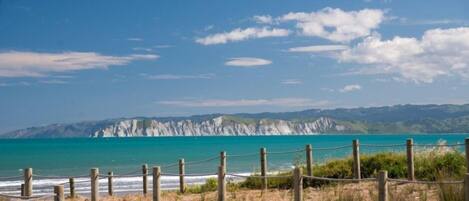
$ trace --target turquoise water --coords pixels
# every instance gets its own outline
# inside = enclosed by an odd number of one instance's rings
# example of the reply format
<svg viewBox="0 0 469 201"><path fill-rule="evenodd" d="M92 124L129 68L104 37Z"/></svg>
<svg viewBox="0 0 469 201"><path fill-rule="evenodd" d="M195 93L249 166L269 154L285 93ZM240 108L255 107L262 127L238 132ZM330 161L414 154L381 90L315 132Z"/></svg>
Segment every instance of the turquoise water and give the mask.
<svg viewBox="0 0 469 201"><path fill-rule="evenodd" d="M21 175L24 167L32 167L36 175L60 175L64 176L81 175L88 175L91 167L98 167L103 174L112 170L115 175L131 172L140 172L141 165L145 163L150 167L156 165L164 166L176 163L180 157L186 160L186 173L215 173L219 162L218 158L220 151L227 151L227 172L247 173L259 170L259 150L262 146L267 148L268 156L268 169L272 171L291 168L293 164L305 161L305 154L303 150L306 144L313 144L313 155L315 162L320 163L330 159L343 157L351 154L352 139L359 139L361 144L360 150L362 154L385 151L404 151L405 146L395 147L377 147L363 146L367 144L375 145L396 144L405 144L406 139L413 138L415 144L434 144L441 140L451 143L463 143L468 134L439 134L419 135L396 134L392 135L322 135L300 136L257 136L235 137L167 137L145 138L117 138L95 139L84 138L78 139L0 139L0 177ZM120 180L123 189L129 189L128 184L133 182L134 187L139 189L141 178L131 178L127 180ZM0 181L0 193L2 187L10 187L8 192L17 192L11 187L20 185L20 181L4 181ZM163 184L170 188L177 187L177 178L163 178ZM163 173L177 173L177 166L161 168ZM350 146L335 150L315 150L315 148L334 147L348 145ZM50 180L35 178L36 182L47 184L54 182ZM190 164L190 162L202 160L213 157L212 160L198 164ZM282 152L291 150L301 150L295 153L275 154L272 152ZM203 178L195 178L192 183L203 182ZM247 155L237 157L232 155ZM83 186L84 191L88 188Z"/></svg>
<svg viewBox="0 0 469 201"><path fill-rule="evenodd" d="M8 139L0 140L0 176L6 176L17 175L22 168L33 166L35 173L47 175L61 175L88 174L91 167L99 167L102 171L127 172L139 169L143 163L148 163L150 167L154 165L162 165L174 163L180 158L184 158L186 162L195 161L218 156L220 151L225 150L228 155L253 153L253 156L239 157L228 157L228 166L231 171L241 172L252 171L258 168L259 148L266 147L268 152L277 152L304 148L305 144L312 144L314 148L350 145L353 139L359 139L361 144L388 144L405 143L406 138L413 138L416 144L426 144L435 143L439 140L445 140L449 143L463 142L469 135L463 134L415 135L325 135L303 136L261 136L239 137L169 137L147 138L67 139ZM303 160L304 152L297 153L268 155L270 169L288 167L294 162ZM329 158L342 157L351 154L351 148L346 148L334 151L314 151L314 158L319 162ZM192 166L187 164L186 171L190 173L207 173L216 171L218 159L210 162ZM385 150L399 151L399 148L376 148L363 146L360 151L364 153ZM169 168L162 171L169 172L176 172L176 168Z"/></svg>

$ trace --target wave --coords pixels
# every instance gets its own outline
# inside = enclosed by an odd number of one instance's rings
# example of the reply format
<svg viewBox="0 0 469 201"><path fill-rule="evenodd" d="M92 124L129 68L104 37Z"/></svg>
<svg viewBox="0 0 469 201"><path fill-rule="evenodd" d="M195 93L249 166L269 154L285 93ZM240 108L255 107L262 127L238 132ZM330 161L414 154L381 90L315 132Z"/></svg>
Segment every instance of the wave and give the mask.
<svg viewBox="0 0 469 201"><path fill-rule="evenodd" d="M124 178L113 178L113 192L118 193L143 192L143 186L142 177L126 177ZM55 179L37 179L33 180L33 195L45 195L53 193L53 186L63 184L65 193L69 192L68 178L59 178ZM20 187L24 180L13 180L11 181L0 181L0 194L13 195L20 195L21 191ZM90 194L91 187L90 186L90 179L85 177L74 178L75 184L75 193L82 195L86 195ZM162 190L173 190L179 188L179 176L161 176L161 186ZM204 184L207 179L212 178L217 178L217 175L211 175L207 176L185 176L185 181L187 185L197 185ZM99 185L100 193L108 193L108 186L107 177L99 178ZM148 190L151 191L153 179L151 175L148 178ZM236 178L231 176L227 176L227 179L233 181L239 181L244 180L241 178ZM236 173L239 175L247 176L252 173Z"/></svg>

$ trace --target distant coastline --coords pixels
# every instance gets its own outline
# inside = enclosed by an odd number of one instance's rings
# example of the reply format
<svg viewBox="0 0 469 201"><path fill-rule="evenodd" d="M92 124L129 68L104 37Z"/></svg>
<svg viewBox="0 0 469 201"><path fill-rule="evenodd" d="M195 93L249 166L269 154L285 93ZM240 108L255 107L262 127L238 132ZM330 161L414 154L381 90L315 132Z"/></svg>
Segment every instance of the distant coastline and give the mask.
<svg viewBox="0 0 469 201"><path fill-rule="evenodd" d="M343 108L326 110L314 109L295 112L246 114L214 114L185 117L147 117L125 118L64 124L54 124L46 126L22 129L2 134L0 138L61 138L92 137L96 138L105 137L153 137L176 136L260 136L289 135L343 134L387 134L410 133L414 134L437 133L467 133L469 129L469 104L464 105L397 105L393 106L347 109Z"/></svg>

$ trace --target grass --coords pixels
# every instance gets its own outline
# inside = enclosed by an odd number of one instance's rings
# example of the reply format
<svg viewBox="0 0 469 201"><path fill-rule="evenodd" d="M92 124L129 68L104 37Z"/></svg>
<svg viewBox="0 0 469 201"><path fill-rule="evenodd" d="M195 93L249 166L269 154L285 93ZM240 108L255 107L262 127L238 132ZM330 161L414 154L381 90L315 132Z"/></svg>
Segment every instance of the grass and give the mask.
<svg viewBox="0 0 469 201"><path fill-rule="evenodd" d="M456 150L444 148L417 150L415 157L415 175L418 180L443 181L446 180L462 180L466 170L464 155ZM304 185L305 189L304 194L318 200L327 201L362 201L377 200L377 184L374 182L367 182L343 184L338 183L320 182L316 180L310 181L305 180ZM268 178L268 191L261 190L261 179L254 177L249 177L245 180L240 182L227 182L227 196L232 200L291 200L291 195L292 181L291 177L283 178ZM462 185L451 185L445 184L433 185L411 184L400 184L394 183L389 185L389 192L390 200L397 201L462 201L464 198ZM361 155L361 171L363 178L370 177L375 177L380 170L387 170L390 178L406 178L407 172L406 161L406 157L404 153L375 153L377 154ZM314 166L313 171L315 176L334 178L352 178L352 158L349 157L341 159L331 160L323 164ZM205 184L188 186L184 195L175 193L171 194L173 200L186 200L187 196L193 196L193 200L214 200L216 197L217 183L217 179L212 178L206 180ZM291 171L277 173L284 176L291 175ZM257 172L252 175L258 175Z"/></svg>

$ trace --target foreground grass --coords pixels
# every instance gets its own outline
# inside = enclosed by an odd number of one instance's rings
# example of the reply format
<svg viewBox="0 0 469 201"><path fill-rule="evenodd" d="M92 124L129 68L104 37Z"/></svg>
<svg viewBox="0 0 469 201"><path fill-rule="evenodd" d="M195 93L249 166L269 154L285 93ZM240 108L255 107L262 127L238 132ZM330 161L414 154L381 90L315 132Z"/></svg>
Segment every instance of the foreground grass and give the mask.
<svg viewBox="0 0 469 201"><path fill-rule="evenodd" d="M466 171L464 155L456 150L443 147L438 148L422 150L416 153L415 158L415 175L418 180L436 181L453 180L462 180ZM429 200L456 201L463 200L463 192L462 185L444 185L394 184L389 186L390 192L391 200L420 200L424 201ZM364 184L345 184L345 188L356 188L352 191L345 189L343 184L335 182L327 182L314 180L310 181L304 179L304 187L307 189L316 189L318 197L324 197L324 201L371 200L377 200L376 189L376 183L372 182L366 186L361 186ZM406 154L402 153L376 153L378 154L361 155L361 172L363 178L377 177L377 173L381 170L387 170L390 178L407 178ZM352 158L329 160L326 164L316 165L313 170L315 176L334 178L352 178ZM228 183L228 192L234 192L245 191L251 189L261 189L261 179L250 177L244 181L237 183ZM268 183L269 188L279 191L287 191L291 188L292 178L269 178ZM204 185L188 188L188 192L203 194L216 190L216 179L208 180ZM290 171L279 173L277 175L291 175ZM369 193L360 193L364 191Z"/></svg>
<svg viewBox="0 0 469 201"><path fill-rule="evenodd" d="M447 180L462 180L466 169L464 155L456 150L445 148L438 148L418 151L415 156L415 173L418 180L440 181ZM326 201L377 201L377 182L346 183L311 181L304 179L304 194L305 200ZM259 178L250 177L242 182L227 182L227 200L240 201L256 200L277 201L286 201L292 200L291 187L291 178L268 178L269 191L260 190L261 182ZM390 183L389 188L390 200L397 201L464 201L462 185L431 185ZM387 170L390 178L406 178L407 170L405 153L378 153L374 154L361 156L361 169L363 178L375 177L380 170ZM186 201L193 201L198 200L203 201L216 200L217 179L208 179L205 184L188 186L185 194L181 194L175 191L166 191L162 193L163 200ZM313 172L315 176L334 178L352 178L352 158L329 160L324 164L314 166ZM151 194L145 197L140 195L128 195L116 197L103 197L102 201L131 201L135 200L146 201L152 200ZM71 201L84 201L88 199L79 197L74 199L67 199ZM289 170L278 175L292 175Z"/></svg>
<svg viewBox="0 0 469 201"><path fill-rule="evenodd" d="M415 175L418 180L438 181L441 180L462 180L466 171L464 155L456 150L445 148L437 148L429 150L423 150L415 154ZM407 178L406 154L402 153L389 153L379 153L361 156L361 170L362 178L376 178L379 170L388 170L388 177L393 178ZM314 176L333 178L353 178L352 168L353 160L350 156L350 158L331 160L324 164L313 166L313 172ZM276 178L267 180L269 188L291 188L291 178ZM261 186L261 179L251 177L240 183L241 187L253 189L259 189ZM312 181L304 180L305 187L309 186L318 187L331 184L331 182L318 181L316 180ZM291 171L286 171L278 175L292 175Z"/></svg>

